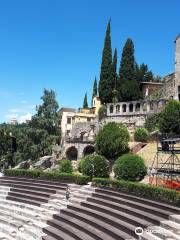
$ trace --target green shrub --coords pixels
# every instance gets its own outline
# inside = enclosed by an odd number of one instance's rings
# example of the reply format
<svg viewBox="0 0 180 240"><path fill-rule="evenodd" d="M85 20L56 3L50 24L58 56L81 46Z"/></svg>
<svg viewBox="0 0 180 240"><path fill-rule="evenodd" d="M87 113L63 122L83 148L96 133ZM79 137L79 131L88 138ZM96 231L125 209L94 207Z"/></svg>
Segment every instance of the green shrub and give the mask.
<svg viewBox="0 0 180 240"><path fill-rule="evenodd" d="M145 125L144 125L146 129L150 132L152 132L158 129L159 127L159 119L160 115L156 113L157 114L151 114L148 116L147 117L145 121Z"/></svg>
<svg viewBox="0 0 180 240"><path fill-rule="evenodd" d="M59 171L62 173L72 173L73 170L71 161L69 160L61 160L59 163Z"/></svg>
<svg viewBox="0 0 180 240"><path fill-rule="evenodd" d="M81 159L78 163L78 170L81 174L82 172L82 164L84 160L85 159Z"/></svg>
<svg viewBox="0 0 180 240"><path fill-rule="evenodd" d="M105 125L104 126L98 133L95 140L95 148L97 153L106 157L107 159L112 160L116 159L116 158L124 153L128 152L129 149L128 148L129 134L127 128L121 124L117 124L117 123L112 122Z"/></svg>
<svg viewBox="0 0 180 240"><path fill-rule="evenodd" d="M164 110L160 113L159 123L160 131L163 133L173 133L177 135L180 134L180 103L179 101L171 100L166 106Z"/></svg>
<svg viewBox="0 0 180 240"><path fill-rule="evenodd" d="M147 169L144 163L144 161L140 156L129 153L130 154L126 154L120 157L116 160L114 165L113 168L115 174L115 178L120 179L132 181L138 181L142 180L147 173Z"/></svg>
<svg viewBox="0 0 180 240"><path fill-rule="evenodd" d="M167 189L168 188L159 187L141 183L136 182L132 182L120 180L116 180L97 178L93 178L92 182L94 186L101 187L109 187L119 191L142 197L146 197L157 201L161 201L178 206L179 208L180 206L180 193L175 190Z"/></svg>
<svg viewBox="0 0 180 240"><path fill-rule="evenodd" d="M149 134L148 131L144 128L136 128L135 131L134 135L135 141L140 142L147 142L149 138Z"/></svg>
<svg viewBox="0 0 180 240"><path fill-rule="evenodd" d="M86 156L83 160L81 164L81 169L83 174L92 177L107 177L109 172L109 164L105 157L98 155L94 153L93 154Z"/></svg>
<svg viewBox="0 0 180 240"><path fill-rule="evenodd" d="M77 174L63 173L59 173L59 171L55 172L44 172L40 170L33 170L15 169L7 169L3 171L6 176L10 176L27 177L34 178L38 179L51 180L61 181L70 182L82 185L87 184L90 180L91 179L87 176L85 176Z"/></svg>

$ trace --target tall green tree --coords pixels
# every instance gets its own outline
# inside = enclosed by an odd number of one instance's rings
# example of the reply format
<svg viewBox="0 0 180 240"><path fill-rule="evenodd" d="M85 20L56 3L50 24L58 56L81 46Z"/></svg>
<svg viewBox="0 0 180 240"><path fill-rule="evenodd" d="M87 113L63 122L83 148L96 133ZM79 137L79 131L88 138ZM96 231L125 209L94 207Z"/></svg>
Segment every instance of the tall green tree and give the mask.
<svg viewBox="0 0 180 240"><path fill-rule="evenodd" d="M109 20L106 31L106 35L105 38L103 51L102 56L101 70L100 74L99 89L99 96L101 100L102 103L105 103L112 102L112 94L114 81L113 83L112 65L112 51L111 44L110 25L110 20Z"/></svg>
<svg viewBox="0 0 180 240"><path fill-rule="evenodd" d="M45 89L44 90L42 98L41 96L42 104L36 107L37 113L34 115L29 123L30 126L34 128L43 129L47 131L49 133L47 134L55 135L59 135L59 130L58 132L60 118L58 114L58 107L59 109L58 103L56 99L56 95L54 91L53 90L49 90Z"/></svg>
<svg viewBox="0 0 180 240"><path fill-rule="evenodd" d="M115 48L113 59L112 64L112 69L113 85L112 100L112 102L117 102L118 100L118 89L119 81L117 73L117 49Z"/></svg>
<svg viewBox="0 0 180 240"><path fill-rule="evenodd" d="M96 76L94 82L93 87L92 100L91 104L93 105L93 98L98 95L97 81Z"/></svg>
<svg viewBox="0 0 180 240"><path fill-rule="evenodd" d="M142 96L136 77L136 69L135 71L136 64L134 54L134 46L133 41L129 38L127 40L123 49L120 65L119 73L120 83L120 87L119 91L121 100L124 101L128 101L137 100L141 98Z"/></svg>
<svg viewBox="0 0 180 240"><path fill-rule="evenodd" d="M14 125L6 124L0 124L0 136L1 140L0 147L0 166L2 158L6 160L12 159L11 150L11 144L10 131L16 139L17 144L16 161L17 163L22 161L29 160L35 161L39 160L39 158L43 156L52 154L52 143L60 143L61 132L60 129L60 117L58 114L58 104L56 100L56 95L54 91L45 89L42 98L41 96L42 101L41 105L37 106L37 113L33 116L31 120L26 123Z"/></svg>
<svg viewBox="0 0 180 240"><path fill-rule="evenodd" d="M87 96L87 92L84 97L83 106L83 108L88 108L88 103Z"/></svg>

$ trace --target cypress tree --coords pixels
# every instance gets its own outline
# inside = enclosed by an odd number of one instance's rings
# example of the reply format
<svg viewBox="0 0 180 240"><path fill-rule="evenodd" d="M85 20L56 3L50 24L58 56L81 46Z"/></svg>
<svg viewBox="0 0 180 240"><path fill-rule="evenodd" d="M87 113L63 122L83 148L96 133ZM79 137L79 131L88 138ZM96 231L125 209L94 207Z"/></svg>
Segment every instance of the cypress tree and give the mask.
<svg viewBox="0 0 180 240"><path fill-rule="evenodd" d="M137 100L141 98L142 96L139 86L139 85L136 79L136 69L135 71L136 64L134 54L134 45L132 40L128 38L123 49L122 56L120 64L119 76L120 80L120 87L119 91L120 93L120 97L122 100L123 101L128 101Z"/></svg>
<svg viewBox="0 0 180 240"><path fill-rule="evenodd" d="M102 56L101 71L100 75L99 88L99 96L101 100L102 103L105 103L112 102L113 81L112 68L112 50L111 45L110 26L110 20L109 20L106 31L106 35L105 38L103 51Z"/></svg>
<svg viewBox="0 0 180 240"><path fill-rule="evenodd" d="M114 89L118 88L117 87L117 49L115 48L113 59L112 65L112 69L114 82Z"/></svg>
<svg viewBox="0 0 180 240"><path fill-rule="evenodd" d="M98 95L97 83L96 76L94 82L93 87L92 100L91 104L92 103L93 106L93 98Z"/></svg>
<svg viewBox="0 0 180 240"><path fill-rule="evenodd" d="M88 108L88 103L87 96L87 92L84 97L83 106L83 108Z"/></svg>
<svg viewBox="0 0 180 240"><path fill-rule="evenodd" d="M117 67L117 49L115 48L113 59L112 65L112 69L113 85L112 98L112 102L118 102L118 82Z"/></svg>

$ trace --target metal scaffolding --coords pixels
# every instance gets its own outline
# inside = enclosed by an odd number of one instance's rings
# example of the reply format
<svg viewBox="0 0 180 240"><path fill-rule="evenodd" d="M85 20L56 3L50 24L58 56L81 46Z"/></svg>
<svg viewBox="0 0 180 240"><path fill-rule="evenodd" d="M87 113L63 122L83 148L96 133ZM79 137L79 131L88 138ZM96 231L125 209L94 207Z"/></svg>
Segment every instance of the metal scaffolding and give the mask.
<svg viewBox="0 0 180 240"><path fill-rule="evenodd" d="M150 169L150 174L149 183L154 185L158 185L166 187L175 189L180 191L180 157L179 159L180 153L180 136L176 136L172 134L162 134L157 136L157 150L154 159L153 163Z"/></svg>

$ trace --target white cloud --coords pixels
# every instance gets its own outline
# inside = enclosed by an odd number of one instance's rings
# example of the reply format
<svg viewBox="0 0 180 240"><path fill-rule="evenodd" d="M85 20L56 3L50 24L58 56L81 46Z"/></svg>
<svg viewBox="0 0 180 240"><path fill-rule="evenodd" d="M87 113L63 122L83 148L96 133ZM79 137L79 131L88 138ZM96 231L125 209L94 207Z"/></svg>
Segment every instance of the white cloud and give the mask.
<svg viewBox="0 0 180 240"><path fill-rule="evenodd" d="M22 123L28 121L26 120L31 120L32 116L32 114L31 113L27 113L24 115L19 116L17 120L18 120L19 123Z"/></svg>
<svg viewBox="0 0 180 240"><path fill-rule="evenodd" d="M12 114L9 114L5 115L5 119L6 118L9 120L13 118L16 118L17 120L18 114L14 114L16 113Z"/></svg>

